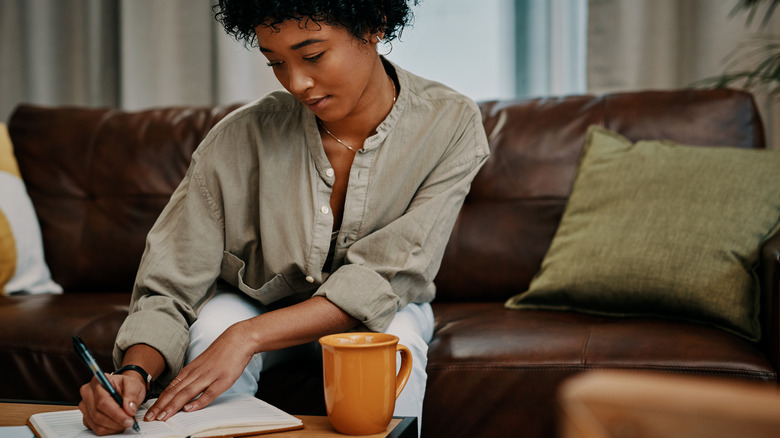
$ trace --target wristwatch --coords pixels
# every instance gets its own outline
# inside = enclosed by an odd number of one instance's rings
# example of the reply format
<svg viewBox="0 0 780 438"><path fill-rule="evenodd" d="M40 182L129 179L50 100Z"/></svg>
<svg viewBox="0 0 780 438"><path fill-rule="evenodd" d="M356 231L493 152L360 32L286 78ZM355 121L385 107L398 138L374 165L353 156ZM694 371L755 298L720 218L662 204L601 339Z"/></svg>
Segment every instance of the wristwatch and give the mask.
<svg viewBox="0 0 780 438"><path fill-rule="evenodd" d="M112 373L113 374L121 374L127 371L134 371L140 374L146 383L146 390L149 391L151 387L152 376L145 371L141 366L131 364L123 366Z"/></svg>

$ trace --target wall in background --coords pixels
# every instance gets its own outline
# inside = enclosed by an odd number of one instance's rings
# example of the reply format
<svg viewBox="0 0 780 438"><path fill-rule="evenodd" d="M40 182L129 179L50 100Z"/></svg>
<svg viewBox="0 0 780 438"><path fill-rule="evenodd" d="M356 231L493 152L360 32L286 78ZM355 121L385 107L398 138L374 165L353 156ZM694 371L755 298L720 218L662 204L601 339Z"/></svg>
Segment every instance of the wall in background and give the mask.
<svg viewBox="0 0 780 438"><path fill-rule="evenodd" d="M586 66L587 0L484 0L477 2L466 0L423 0L415 10L415 26L405 31L400 41L392 42L392 52L388 46L381 53L391 52L387 58L422 76L440 81L476 100L504 99L520 97L584 93L586 89Z"/></svg>
<svg viewBox="0 0 780 438"><path fill-rule="evenodd" d="M380 48L380 53L390 52L387 58L415 74L441 82L476 100L491 99L515 95L514 2L510 0L483 0L476 2L469 0L424 0L415 9L415 24L404 31L400 39L392 42L392 50L387 44Z"/></svg>

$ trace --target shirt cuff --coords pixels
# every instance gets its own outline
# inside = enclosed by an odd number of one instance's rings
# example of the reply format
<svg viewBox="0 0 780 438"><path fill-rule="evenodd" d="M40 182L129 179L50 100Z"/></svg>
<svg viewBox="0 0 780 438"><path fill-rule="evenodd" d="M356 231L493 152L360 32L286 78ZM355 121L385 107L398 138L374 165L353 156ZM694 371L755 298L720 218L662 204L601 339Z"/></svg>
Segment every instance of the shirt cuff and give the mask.
<svg viewBox="0 0 780 438"><path fill-rule="evenodd" d="M342 266L332 274L327 279L314 295L323 296L344 311L361 322L370 330L377 332L382 332L387 329L401 305L400 299L393 291L388 281L374 271L359 265L350 264Z"/></svg>
<svg viewBox="0 0 780 438"><path fill-rule="evenodd" d="M155 380L156 386L153 390L162 389L176 376L183 366L184 359L189 342L189 334L185 326L175 320L165 313L151 312L143 312L143 316L138 313L130 314L122 325L115 343L113 355L115 367L121 366L125 351L133 345L144 344L156 349L163 357L166 363L166 370Z"/></svg>

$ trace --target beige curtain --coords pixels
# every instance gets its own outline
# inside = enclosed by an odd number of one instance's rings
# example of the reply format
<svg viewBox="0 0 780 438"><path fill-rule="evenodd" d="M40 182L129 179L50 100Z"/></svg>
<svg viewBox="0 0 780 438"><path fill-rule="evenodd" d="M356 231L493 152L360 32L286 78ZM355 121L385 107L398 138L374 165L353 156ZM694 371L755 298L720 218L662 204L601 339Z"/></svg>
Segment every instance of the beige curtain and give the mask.
<svg viewBox="0 0 780 438"><path fill-rule="evenodd" d="M759 14L751 26L747 26L745 13L729 17L738 0L589 0L588 37L588 91L594 93L646 89L663 89L687 87L699 81L722 73L727 66L727 58L758 33L763 16ZM764 94L756 93L766 129L769 147L780 149L780 100L769 101ZM780 36L780 10L762 32Z"/></svg>
<svg viewBox="0 0 780 438"><path fill-rule="evenodd" d="M0 121L7 122L12 110L21 102L55 105L109 106L131 110L166 105L205 105L247 102L280 87L258 50L250 50L228 37L213 18L210 0L0 0Z"/></svg>
<svg viewBox="0 0 780 438"><path fill-rule="evenodd" d="M117 100L117 67L116 34L110 30L117 28L115 4L108 2L92 2L88 8L75 8L72 1L2 0L0 4L0 121L7 121L8 115L18 102L61 103L104 105L113 105Z"/></svg>

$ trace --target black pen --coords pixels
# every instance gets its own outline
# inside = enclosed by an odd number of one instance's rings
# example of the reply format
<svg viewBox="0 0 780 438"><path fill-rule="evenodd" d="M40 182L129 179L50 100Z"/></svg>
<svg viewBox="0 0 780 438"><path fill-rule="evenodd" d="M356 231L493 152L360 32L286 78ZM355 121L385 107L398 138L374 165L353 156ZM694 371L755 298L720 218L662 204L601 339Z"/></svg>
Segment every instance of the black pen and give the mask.
<svg viewBox="0 0 780 438"><path fill-rule="evenodd" d="M99 382L119 405L123 408L123 400L120 394L116 391L100 368L79 336L73 336L73 345L74 349L79 356L90 369ZM139 426L135 418L133 418L133 428L136 432L140 432Z"/></svg>

